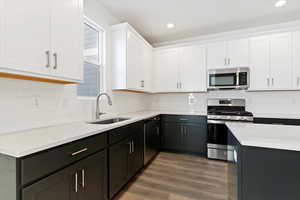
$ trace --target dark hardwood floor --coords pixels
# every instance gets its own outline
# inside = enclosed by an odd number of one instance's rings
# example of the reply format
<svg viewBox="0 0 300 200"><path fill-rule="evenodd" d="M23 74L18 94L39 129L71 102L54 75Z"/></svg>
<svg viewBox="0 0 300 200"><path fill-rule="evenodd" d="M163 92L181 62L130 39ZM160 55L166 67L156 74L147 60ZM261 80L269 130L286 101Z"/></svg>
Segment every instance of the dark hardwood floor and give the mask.
<svg viewBox="0 0 300 200"><path fill-rule="evenodd" d="M200 157L189 155L161 152L156 159L127 186L114 200L227 200L227 163L225 162L209 160Z"/></svg>

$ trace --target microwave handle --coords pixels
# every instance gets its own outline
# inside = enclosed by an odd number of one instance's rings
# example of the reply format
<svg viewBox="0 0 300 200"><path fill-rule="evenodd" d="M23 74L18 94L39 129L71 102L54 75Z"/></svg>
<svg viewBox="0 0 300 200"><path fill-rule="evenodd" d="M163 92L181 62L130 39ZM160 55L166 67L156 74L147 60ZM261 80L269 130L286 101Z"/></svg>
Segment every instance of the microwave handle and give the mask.
<svg viewBox="0 0 300 200"><path fill-rule="evenodd" d="M236 74L236 86L239 86L239 72L240 74L239 70Z"/></svg>

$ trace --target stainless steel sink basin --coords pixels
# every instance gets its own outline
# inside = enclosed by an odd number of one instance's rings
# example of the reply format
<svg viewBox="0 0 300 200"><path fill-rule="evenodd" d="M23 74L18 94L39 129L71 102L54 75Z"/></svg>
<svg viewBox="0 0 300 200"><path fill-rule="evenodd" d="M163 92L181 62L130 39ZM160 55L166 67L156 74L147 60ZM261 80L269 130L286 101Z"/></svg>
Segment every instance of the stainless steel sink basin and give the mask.
<svg viewBox="0 0 300 200"><path fill-rule="evenodd" d="M89 122L89 124L105 124L103 125L107 124L111 124L124 121L127 120L131 119L129 118L113 118L111 119L103 120L99 121Z"/></svg>

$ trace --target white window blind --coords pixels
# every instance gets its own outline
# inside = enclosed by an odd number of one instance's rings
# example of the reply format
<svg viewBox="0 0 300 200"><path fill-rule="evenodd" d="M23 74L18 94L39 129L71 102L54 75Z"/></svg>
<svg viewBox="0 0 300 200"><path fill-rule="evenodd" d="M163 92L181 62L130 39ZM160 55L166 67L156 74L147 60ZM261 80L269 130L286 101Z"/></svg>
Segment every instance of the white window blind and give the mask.
<svg viewBox="0 0 300 200"><path fill-rule="evenodd" d="M103 31L97 24L91 23L88 19L84 24L84 78L83 83L79 84L77 88L77 92L78 96L89 97L95 97L101 91L103 75L102 73L103 71L102 61L103 51Z"/></svg>

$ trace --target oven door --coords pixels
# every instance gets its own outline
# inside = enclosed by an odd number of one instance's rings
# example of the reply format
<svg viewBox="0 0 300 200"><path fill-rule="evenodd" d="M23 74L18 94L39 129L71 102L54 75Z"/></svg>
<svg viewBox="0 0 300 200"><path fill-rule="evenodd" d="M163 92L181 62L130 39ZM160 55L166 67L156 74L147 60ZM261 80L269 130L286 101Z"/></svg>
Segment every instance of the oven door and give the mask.
<svg viewBox="0 0 300 200"><path fill-rule="evenodd" d="M208 120L208 127L207 148L207 155L209 159L227 160L231 160L232 158L231 150L228 146L228 129L224 121L216 120Z"/></svg>
<svg viewBox="0 0 300 200"><path fill-rule="evenodd" d="M238 87L238 77L237 73L210 73L209 76L209 89L230 89Z"/></svg>
<svg viewBox="0 0 300 200"><path fill-rule="evenodd" d="M208 120L208 136L207 140L208 144L225 145L227 146L228 144L228 130L227 126L226 126L224 121L216 120Z"/></svg>

